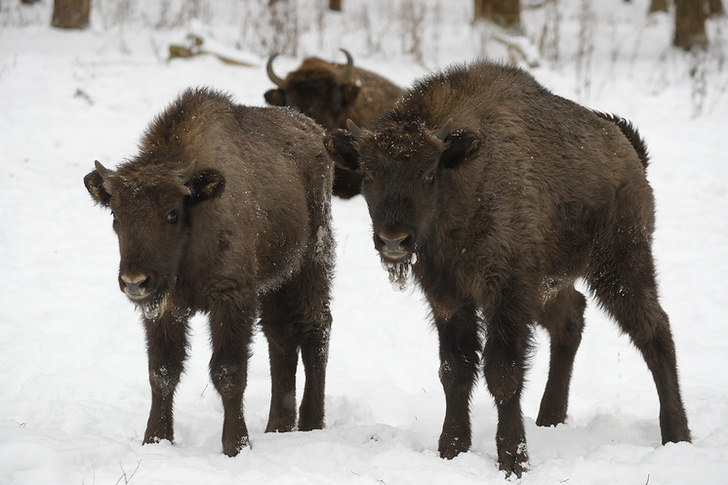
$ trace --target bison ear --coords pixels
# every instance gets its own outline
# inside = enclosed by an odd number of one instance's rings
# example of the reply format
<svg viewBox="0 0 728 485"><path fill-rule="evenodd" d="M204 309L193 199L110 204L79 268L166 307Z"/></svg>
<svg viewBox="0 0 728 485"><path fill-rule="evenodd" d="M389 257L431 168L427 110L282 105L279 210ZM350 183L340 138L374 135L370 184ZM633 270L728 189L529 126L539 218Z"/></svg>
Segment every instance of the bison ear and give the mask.
<svg viewBox="0 0 728 485"><path fill-rule="evenodd" d="M335 163L344 168L354 171L359 170L359 154L353 145L354 138L351 132L339 129L332 132L328 132L324 138L324 146L329 155Z"/></svg>
<svg viewBox="0 0 728 485"><path fill-rule="evenodd" d="M200 172L193 175L186 184L189 188L191 192L191 196L194 203L198 203L206 200L210 200L221 196L224 190L225 184L225 179L222 173L213 169L209 169Z"/></svg>
<svg viewBox="0 0 728 485"><path fill-rule="evenodd" d="M456 167L474 155L479 149L482 143L481 138L475 133L463 129L455 131L444 137L446 148L440 158L440 166L451 169Z"/></svg>
<svg viewBox="0 0 728 485"><path fill-rule="evenodd" d="M351 82L347 82L341 85L342 99L343 100L342 105L345 106L354 104L360 92L361 87L357 83Z"/></svg>
<svg viewBox="0 0 728 485"><path fill-rule="evenodd" d="M267 103L272 106L285 106L286 103L284 90L280 89L271 89L264 94L264 97Z"/></svg>
<svg viewBox="0 0 728 485"><path fill-rule="evenodd" d="M101 165L100 162L96 161L96 169L87 174L84 178L84 184L89 193L95 201L105 207L109 206L111 198L111 194L107 190L105 186L105 177L109 177L110 171Z"/></svg>

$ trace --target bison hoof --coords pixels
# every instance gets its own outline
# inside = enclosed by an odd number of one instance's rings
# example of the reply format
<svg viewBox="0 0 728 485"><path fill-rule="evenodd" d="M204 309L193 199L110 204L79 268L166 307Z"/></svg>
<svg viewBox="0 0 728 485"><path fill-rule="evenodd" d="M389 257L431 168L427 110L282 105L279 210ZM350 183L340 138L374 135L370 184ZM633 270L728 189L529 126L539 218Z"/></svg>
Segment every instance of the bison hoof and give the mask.
<svg viewBox="0 0 728 485"><path fill-rule="evenodd" d="M566 415L558 414L544 413L538 415L536 422L537 426L542 427L554 427L564 423L566 419Z"/></svg>
<svg viewBox="0 0 728 485"><path fill-rule="evenodd" d="M517 478L521 479L523 471L527 471L527 468L521 463L516 462L511 464L505 464L501 463L499 466L500 470L505 472L506 478L510 478L512 474L515 474Z"/></svg>
<svg viewBox="0 0 728 485"><path fill-rule="evenodd" d="M277 423L269 422L265 430L266 433L279 433L290 432L294 430L295 426L290 422L279 422Z"/></svg>
<svg viewBox="0 0 728 485"><path fill-rule="evenodd" d="M470 440L458 437L447 437L441 436L439 446L438 448L440 453L441 458L449 460L453 459L461 453L466 452L470 449Z"/></svg>
<svg viewBox="0 0 728 485"><path fill-rule="evenodd" d="M525 443L521 443L518 447L518 449L515 453L499 451L499 469L505 472L507 478L514 474L519 478L521 478L523 471L527 470L525 465L528 460Z"/></svg>
<svg viewBox="0 0 728 485"><path fill-rule="evenodd" d="M669 442L677 443L680 442L691 442L691 434L687 424L687 420L684 411L670 416L662 415L660 417L660 422L663 445Z"/></svg>
<svg viewBox="0 0 728 485"><path fill-rule="evenodd" d="M147 431L145 435L144 439L142 443L143 445L150 444L154 444L159 443L166 440L173 444L174 441L172 433L155 433Z"/></svg>
<svg viewBox="0 0 728 485"><path fill-rule="evenodd" d="M250 447L250 442L248 436L242 436L234 441L228 442L223 442L223 453L229 457L234 457L238 455L244 448Z"/></svg>
<svg viewBox="0 0 728 485"><path fill-rule="evenodd" d="M145 437L142 443L143 445L152 444L156 444L161 442L163 440L155 436L152 437Z"/></svg>

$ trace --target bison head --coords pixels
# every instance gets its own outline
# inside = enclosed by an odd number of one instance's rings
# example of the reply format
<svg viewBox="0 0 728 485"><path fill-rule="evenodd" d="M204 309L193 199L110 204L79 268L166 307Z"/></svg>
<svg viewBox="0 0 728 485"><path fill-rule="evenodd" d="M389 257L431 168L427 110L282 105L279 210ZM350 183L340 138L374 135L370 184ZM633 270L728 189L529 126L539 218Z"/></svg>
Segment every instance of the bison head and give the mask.
<svg viewBox="0 0 728 485"><path fill-rule="evenodd" d="M113 227L118 236L120 253L119 284L121 289L136 305L141 307L146 318L153 319L160 317L165 310L168 293L174 284L190 237L190 210L194 205L219 196L222 192L225 182L223 175L215 170L197 171L193 161L185 170L166 169L162 164L135 165L131 163L116 171L109 170L96 160L94 170L85 176L84 184L95 201L111 210L113 218Z"/></svg>
<svg viewBox="0 0 728 485"><path fill-rule="evenodd" d="M271 80L279 88L267 91L264 96L269 105L276 106L287 106L305 114L326 128L333 129L342 127L345 119L342 115L356 100L360 90L358 82L354 75L353 59L350 53L341 48L347 58L347 64L342 68L317 58L307 58L297 70L289 73L284 80L277 76L272 69L272 63L278 54L273 54L269 59L267 65L267 74Z"/></svg>
<svg viewBox="0 0 728 485"><path fill-rule="evenodd" d="M361 129L348 119L348 131L338 130L328 133L324 140L325 147L335 162L351 170L362 172L363 177L362 190L372 219L374 244L393 283L405 284L411 265L417 261L417 255L432 235L433 223L443 202L443 189L450 179L450 172L474 154L480 146L480 137L475 133L461 129L454 129L454 123L452 119L437 129L429 129L421 122L386 122L383 129L373 132Z"/></svg>

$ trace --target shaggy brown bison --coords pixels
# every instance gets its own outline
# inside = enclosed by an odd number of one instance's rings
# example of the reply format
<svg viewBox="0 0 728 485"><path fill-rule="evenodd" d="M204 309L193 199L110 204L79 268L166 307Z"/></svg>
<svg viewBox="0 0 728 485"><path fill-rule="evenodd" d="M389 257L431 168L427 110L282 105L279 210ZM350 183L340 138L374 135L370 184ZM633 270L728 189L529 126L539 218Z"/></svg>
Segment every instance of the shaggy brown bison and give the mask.
<svg viewBox="0 0 728 485"><path fill-rule="evenodd" d="M279 87L265 92L265 99L270 105L291 107L309 116L327 129L346 128L346 120L349 119L361 126L366 126L385 111L390 108L403 92L401 88L382 77L369 71L354 66L352 56L348 51L341 49L347 58L347 65L332 64L316 57L306 58L300 66L282 79L275 74L271 66L277 54L270 56L267 65L267 72L270 80ZM361 175L336 166L333 190L334 195L344 198L349 198L360 193Z"/></svg>
<svg viewBox="0 0 728 485"><path fill-rule="evenodd" d="M173 440L173 399L186 356L188 319L197 311L208 313L212 346L210 374L224 406L223 453L234 457L249 441L242 405L254 322L258 316L269 346L272 394L267 431L291 431L296 425L296 371L300 347L306 379L297 428L304 431L324 427L324 388L331 320L329 299L334 247L330 223L330 194L334 165L320 146L322 132L316 124L299 114L275 108L253 108L233 104L229 97L208 89L188 90L155 119L142 139L139 154L113 171L98 163L83 181L95 201L111 209L120 249L119 286L142 311L147 343L152 403L143 443Z"/></svg>
<svg viewBox="0 0 728 485"><path fill-rule="evenodd" d="M645 175L647 159L644 142L628 121L595 112L552 94L522 70L483 61L434 74L416 83L395 106L366 130L350 124L350 131L336 130L323 140L333 160L364 174L362 189L373 222L374 244L393 281L403 283L411 273L421 286L432 309L440 344L440 375L446 399L446 414L438 448L442 457L451 458L471 447L469 401L480 367L497 406L498 422L496 439L500 469L520 475L527 460L526 442L520 402L533 321L545 326L551 337L550 371L536 424L553 425L565 422L572 366L584 325L585 297L573 287L576 278L583 278L600 304L611 314L641 352L654 377L660 402L660 421L663 443L691 440L679 387L674 346L668 318L658 302L651 245L654 226L654 199Z"/></svg>

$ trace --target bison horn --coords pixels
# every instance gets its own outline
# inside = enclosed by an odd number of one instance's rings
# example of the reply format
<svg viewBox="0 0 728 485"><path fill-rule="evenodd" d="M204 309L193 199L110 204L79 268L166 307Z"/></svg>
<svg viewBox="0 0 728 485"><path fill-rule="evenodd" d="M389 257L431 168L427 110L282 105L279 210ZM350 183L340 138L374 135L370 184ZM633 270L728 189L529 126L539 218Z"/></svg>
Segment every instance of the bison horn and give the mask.
<svg viewBox="0 0 728 485"><path fill-rule="evenodd" d="M267 74L270 80L281 89L285 89L286 84L284 80L279 77L273 72L272 65L273 61L278 55L278 53L274 53L269 57L266 68Z"/></svg>
<svg viewBox="0 0 728 485"><path fill-rule="evenodd" d="M104 180L108 178L113 172L105 167L97 160L94 162L96 170L102 178Z"/></svg>
<svg viewBox="0 0 728 485"><path fill-rule="evenodd" d="M342 48L341 51L346 55L347 59L347 63L344 67L344 69L340 74L338 79L339 83L343 83L347 81L352 77L353 73L353 58L351 54L346 50Z"/></svg>
<svg viewBox="0 0 728 485"><path fill-rule="evenodd" d="M178 172L178 176L181 183L185 185L191 180L195 172L196 168L196 162L194 159L184 170Z"/></svg>
<svg viewBox="0 0 728 485"><path fill-rule="evenodd" d="M445 141L445 140L451 133L454 122L453 118L450 118L441 128L432 134L433 136L441 141Z"/></svg>
<svg viewBox="0 0 728 485"><path fill-rule="evenodd" d="M357 126L351 119L347 119L346 123L349 131L354 139L358 141L365 136L366 132L362 129Z"/></svg>
<svg viewBox="0 0 728 485"><path fill-rule="evenodd" d="M103 188L105 189L107 193L111 194L112 190L111 184L109 179L110 179L114 172L112 170L108 169L101 164L97 159L94 163L97 172L100 176L102 181Z"/></svg>

